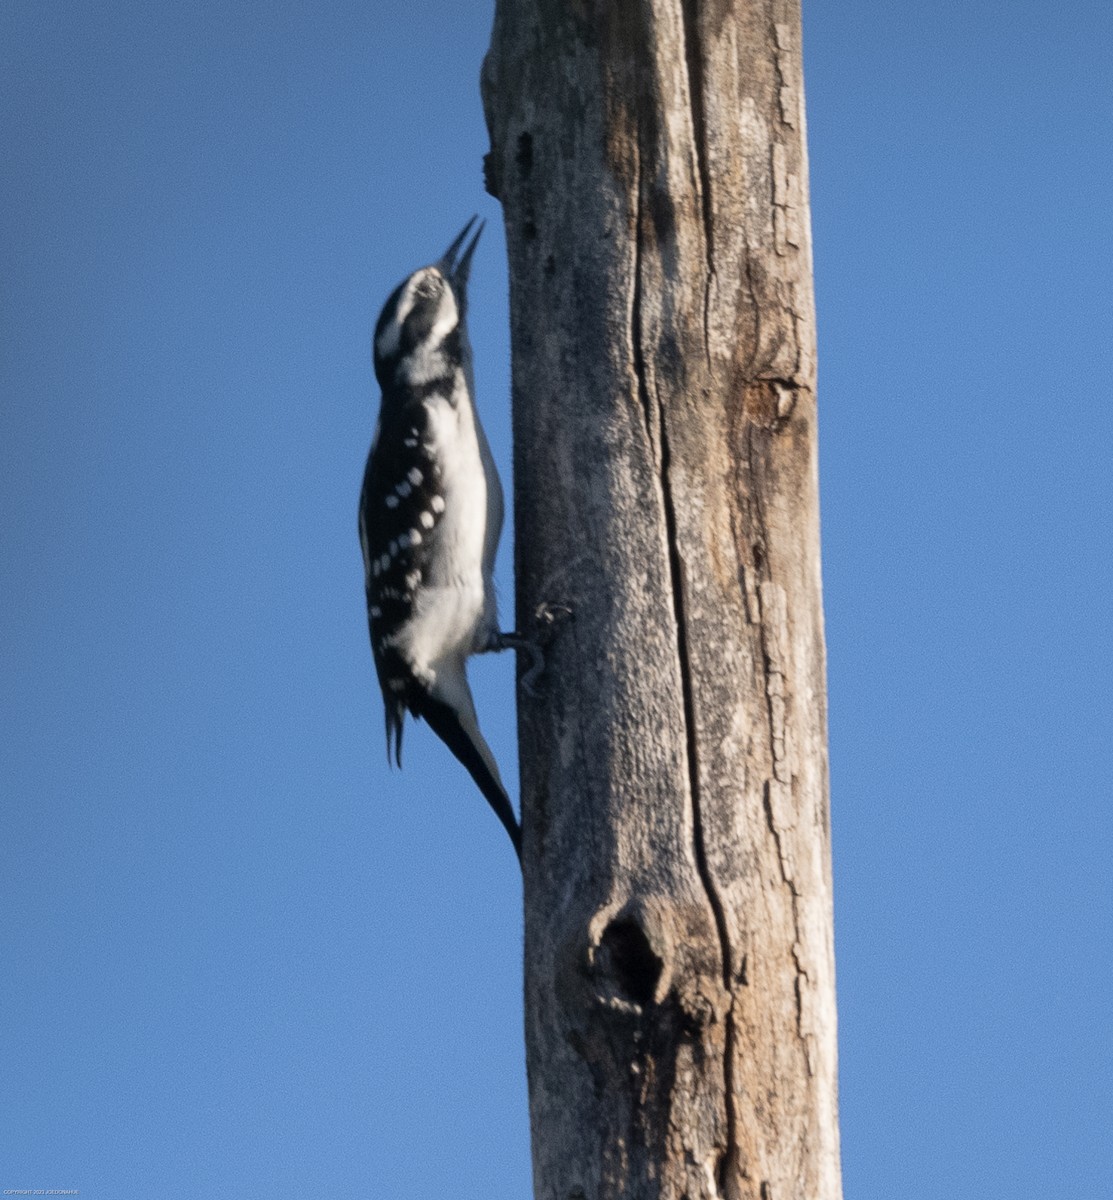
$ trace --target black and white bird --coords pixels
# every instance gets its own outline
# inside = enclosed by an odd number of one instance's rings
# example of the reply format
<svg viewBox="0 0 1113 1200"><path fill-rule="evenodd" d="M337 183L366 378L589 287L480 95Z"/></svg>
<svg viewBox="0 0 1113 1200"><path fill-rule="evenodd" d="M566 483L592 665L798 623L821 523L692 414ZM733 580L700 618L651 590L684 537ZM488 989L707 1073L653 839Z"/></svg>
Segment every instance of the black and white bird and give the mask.
<svg viewBox="0 0 1113 1200"><path fill-rule="evenodd" d="M471 349L466 330L467 280L483 224L460 253L477 219L473 216L439 261L414 272L395 289L383 307L374 332L374 368L383 396L364 476L359 511L371 644L384 701L388 758L400 765L405 711L425 720L469 772L506 829L520 858L521 832L493 755L480 730L465 667L468 656L516 644L514 636L499 633L493 570L503 519L503 490L475 407Z"/></svg>

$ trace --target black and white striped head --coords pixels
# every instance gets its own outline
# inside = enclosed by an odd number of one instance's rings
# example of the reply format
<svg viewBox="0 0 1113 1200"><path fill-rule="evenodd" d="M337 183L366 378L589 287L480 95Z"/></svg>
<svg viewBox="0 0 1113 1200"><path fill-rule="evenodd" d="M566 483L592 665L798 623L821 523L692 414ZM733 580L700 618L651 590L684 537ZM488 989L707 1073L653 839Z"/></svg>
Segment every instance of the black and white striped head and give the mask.
<svg viewBox="0 0 1113 1200"><path fill-rule="evenodd" d="M396 386L421 386L446 377L462 365L467 351L464 327L467 282L472 258L484 226L481 222L462 254L461 248L478 220L474 215L437 262L414 272L395 289L386 302L376 325L374 337L374 365L377 378L384 391Z"/></svg>

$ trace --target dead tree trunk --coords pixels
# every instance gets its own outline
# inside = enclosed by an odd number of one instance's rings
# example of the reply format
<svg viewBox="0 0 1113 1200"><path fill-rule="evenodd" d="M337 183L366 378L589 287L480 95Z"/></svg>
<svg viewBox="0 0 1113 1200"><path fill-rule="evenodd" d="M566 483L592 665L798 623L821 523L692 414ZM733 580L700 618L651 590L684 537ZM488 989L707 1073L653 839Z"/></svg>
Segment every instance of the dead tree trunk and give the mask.
<svg viewBox="0 0 1113 1200"><path fill-rule="evenodd" d="M567 604L574 616L554 630L540 695L520 697L526 927L526 1027L536 1195L540 1200L835 1200L840 1194L824 667L817 501L814 323L798 0L499 0L482 84L492 143L487 182L504 206L511 280L518 614L526 626L541 604Z"/></svg>

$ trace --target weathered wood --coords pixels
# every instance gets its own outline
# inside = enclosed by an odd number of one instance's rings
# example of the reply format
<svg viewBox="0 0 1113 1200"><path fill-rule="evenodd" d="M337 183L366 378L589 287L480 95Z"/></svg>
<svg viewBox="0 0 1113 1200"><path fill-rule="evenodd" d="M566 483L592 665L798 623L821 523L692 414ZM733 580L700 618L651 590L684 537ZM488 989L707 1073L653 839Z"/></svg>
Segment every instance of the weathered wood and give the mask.
<svg viewBox="0 0 1113 1200"><path fill-rule="evenodd" d="M526 1027L536 1194L542 1200L750 1200L836 1200L840 1193L823 639L819 566L813 301L798 4L793 0L500 0L482 82L492 142L487 181L504 206L511 272L517 600L523 625L541 604L568 605L574 617L555 629L540 695L520 697L526 927Z"/></svg>

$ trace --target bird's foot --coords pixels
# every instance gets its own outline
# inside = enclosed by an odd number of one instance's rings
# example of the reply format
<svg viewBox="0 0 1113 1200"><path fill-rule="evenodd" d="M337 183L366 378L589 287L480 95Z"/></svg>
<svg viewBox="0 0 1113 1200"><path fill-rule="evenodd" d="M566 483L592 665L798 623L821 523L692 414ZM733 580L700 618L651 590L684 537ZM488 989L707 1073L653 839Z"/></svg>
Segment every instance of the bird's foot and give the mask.
<svg viewBox="0 0 1113 1200"><path fill-rule="evenodd" d="M547 603L538 606L535 612L535 621L539 629L538 636L533 638L516 631L496 633L491 649L498 651L512 649L529 655L530 664L520 680L522 689L531 697L537 697L536 683L544 671L545 663L542 647L550 641L555 625L572 617L572 609L565 605Z"/></svg>
<svg viewBox="0 0 1113 1200"><path fill-rule="evenodd" d="M531 663L521 678L521 685L524 691L532 697L536 697L537 693L534 686L544 669L544 658L540 645L524 635L516 632L500 632L494 637L492 649L499 651L510 649L528 654Z"/></svg>

